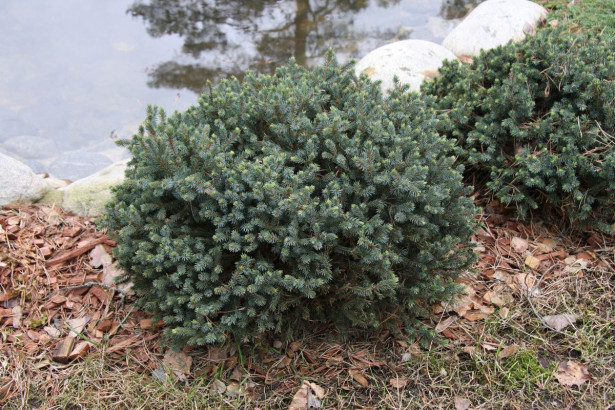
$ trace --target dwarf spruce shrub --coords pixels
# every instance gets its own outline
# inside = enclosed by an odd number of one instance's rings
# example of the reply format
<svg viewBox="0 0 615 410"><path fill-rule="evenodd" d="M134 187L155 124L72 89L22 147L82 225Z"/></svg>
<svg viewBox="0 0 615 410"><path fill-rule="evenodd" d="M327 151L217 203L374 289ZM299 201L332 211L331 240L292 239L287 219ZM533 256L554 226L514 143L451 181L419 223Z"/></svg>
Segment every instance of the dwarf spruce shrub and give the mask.
<svg viewBox="0 0 615 410"><path fill-rule="evenodd" d="M225 80L200 97L198 105L169 117L159 108L151 107L139 133L124 143L133 155L123 183L117 187L103 222L117 238L116 256L145 308L164 320L171 343L199 345L223 341L228 335L244 339L269 330L285 334L303 328L308 321L333 322L342 326L375 327L383 323L406 326L409 331L418 329L416 319L427 303L448 299L458 290L453 280L472 262L472 251L467 244L474 227L474 206L462 181L460 169L453 168L452 143L434 132L436 119L419 98L400 86L384 99L378 86L365 77L357 78L349 67L340 67L330 54L324 66L310 71L292 62L271 76L247 74L243 80Z"/></svg>
<svg viewBox="0 0 615 410"><path fill-rule="evenodd" d="M614 218L615 176L615 43L607 38L594 38L545 29L523 43L510 44L482 53L468 66L453 62L445 63L437 80L424 86L423 92L435 96L434 105L442 113L447 135L458 141L458 153L473 181L485 180L487 189L503 203L516 206L521 217L538 208L548 208L575 225L597 225L608 231Z"/></svg>

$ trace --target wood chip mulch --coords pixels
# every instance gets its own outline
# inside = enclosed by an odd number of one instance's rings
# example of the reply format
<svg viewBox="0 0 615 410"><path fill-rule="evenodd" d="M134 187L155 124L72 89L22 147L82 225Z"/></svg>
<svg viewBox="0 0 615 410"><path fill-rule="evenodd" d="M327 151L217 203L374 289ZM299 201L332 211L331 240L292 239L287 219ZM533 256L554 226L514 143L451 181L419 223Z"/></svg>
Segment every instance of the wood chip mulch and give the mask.
<svg viewBox="0 0 615 410"><path fill-rule="evenodd" d="M234 344L209 348L206 352L188 349L181 353L166 352L157 344L162 328L133 305L134 297L127 285L115 285L114 280L120 273L110 253L115 244L105 233L97 231L91 219L74 216L48 206L29 205L0 210L0 352L16 351L20 358L25 355L36 369L57 370L87 356L115 357L160 379L161 362L169 366L176 375L189 378L205 374L221 378L214 387L222 392L239 389L239 381L250 380L240 386L254 393L272 389L278 394L290 394L299 388L301 377L317 377L345 390L368 384L365 374L375 369L384 374L402 371L407 357L420 350L418 345L394 339L386 332L376 335L374 341L343 345L313 336L285 345L274 339L264 338L260 343L269 344L266 354L261 351L243 359ZM548 313L549 299L542 289L565 278L582 278L587 269L614 271L612 238L589 232L583 238L574 238L537 226L520 223L497 213L480 215L482 227L473 237L474 249L479 257L472 274L464 275L459 280L467 285L466 291L451 302L432 306L439 320L431 324L438 333L469 352L474 349L497 351L501 341L482 338L479 345L471 336L481 334L486 319L495 315L505 318L519 301L542 300L534 311L539 317ZM0 377L0 403L19 390L8 376ZM192 366L192 357L200 360ZM47 394L55 394L51 386Z"/></svg>
<svg viewBox="0 0 615 410"><path fill-rule="evenodd" d="M7 208L0 210L0 352L14 347L35 360L35 366L40 369L50 366L60 366L87 355L98 354L122 357L128 348L143 366L155 369L158 365L150 353L159 353L160 349L155 342L160 332L145 313L134 308L132 295L129 287L115 285L113 281L121 272L115 265L110 254L115 243L104 233L97 230L90 218L78 217L48 206L30 205L16 210ZM10 388L11 380L0 380L0 393Z"/></svg>

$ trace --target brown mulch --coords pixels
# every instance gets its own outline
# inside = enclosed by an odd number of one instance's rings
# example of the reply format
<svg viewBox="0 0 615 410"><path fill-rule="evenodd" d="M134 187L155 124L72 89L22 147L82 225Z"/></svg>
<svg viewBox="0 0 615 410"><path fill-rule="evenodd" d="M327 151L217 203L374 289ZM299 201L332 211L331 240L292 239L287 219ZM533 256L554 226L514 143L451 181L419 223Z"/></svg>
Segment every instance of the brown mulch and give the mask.
<svg viewBox="0 0 615 410"><path fill-rule="evenodd" d="M350 392L368 407L379 405L380 399L370 389L378 376L396 388L416 383L409 376L400 376L406 369L405 362L421 354L421 347L395 338L386 331L367 339L358 337L350 344L336 340L334 331L326 327L298 341L285 344L267 336L253 345L240 347L234 344L213 347L204 351L187 349L177 354L164 351L158 343L161 330L145 313L133 307L134 298L128 287L115 285L112 280L121 273L110 256L114 243L106 234L97 230L91 219L75 216L47 206L27 205L0 210L0 352L11 352L12 357L27 357L33 369L48 370L45 394L53 396L57 388L56 373L76 361L96 356L113 359L160 379L162 364L168 365L180 381L205 375L223 379L214 388L227 395L232 391L258 398L265 394L287 398L302 389L317 395L318 384L313 390L301 381L310 378L331 389ZM508 349L501 341L482 337L478 345L475 336L483 333L486 319L495 316L506 319L512 306L547 292L562 278L582 278L587 268L614 272L613 247L609 239L594 231L576 239L539 226L523 224L495 213L481 216L483 227L474 236L475 251L480 255L473 274L464 274L460 280L467 285L467 291L451 302L432 307L440 320L431 324L439 333L469 354L479 349L486 352ZM23 386L5 375L0 380L0 404L21 393ZM532 308L540 320L548 311L548 297L542 304ZM429 400L429 392L423 392L423 401Z"/></svg>
<svg viewBox="0 0 615 410"><path fill-rule="evenodd" d="M112 284L114 277L121 272L111 263L109 254L115 242L96 229L91 219L72 215L47 206L29 205L16 210L7 208L0 211L0 351L15 349L34 359L34 366L39 369L62 365L87 355L98 354L120 357L129 349L142 361L139 365L156 368L157 364L151 360L150 353L161 351L155 342L159 332L144 313L134 309L130 290ZM5 376L0 382L0 404L13 394L14 381ZM93 260L93 254L107 255L108 260ZM48 393L53 394L53 380Z"/></svg>

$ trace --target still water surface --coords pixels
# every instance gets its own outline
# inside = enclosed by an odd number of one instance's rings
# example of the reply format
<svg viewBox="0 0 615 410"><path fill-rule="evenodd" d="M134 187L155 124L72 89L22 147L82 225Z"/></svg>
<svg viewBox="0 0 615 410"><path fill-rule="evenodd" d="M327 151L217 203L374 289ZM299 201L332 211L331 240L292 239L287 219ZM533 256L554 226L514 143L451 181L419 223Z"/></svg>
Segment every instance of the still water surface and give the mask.
<svg viewBox="0 0 615 410"><path fill-rule="evenodd" d="M389 42L411 38L440 42L478 0L103 0L0 0L0 151L22 160L39 172L47 171L60 178L78 179L124 157L126 153L113 145L112 138L129 137L143 119L147 104L159 104L168 111L182 110L195 103L207 80L218 81L221 77L232 75L240 76L247 70L271 73L293 55L300 64L311 66L319 63L326 50L332 46L340 60L359 59L372 50Z"/></svg>

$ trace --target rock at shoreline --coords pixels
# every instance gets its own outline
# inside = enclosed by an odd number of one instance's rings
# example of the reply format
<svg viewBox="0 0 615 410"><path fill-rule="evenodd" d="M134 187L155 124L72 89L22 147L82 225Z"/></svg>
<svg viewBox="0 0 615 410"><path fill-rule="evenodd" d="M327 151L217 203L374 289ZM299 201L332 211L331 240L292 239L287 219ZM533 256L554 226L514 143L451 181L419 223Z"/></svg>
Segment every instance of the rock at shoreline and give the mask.
<svg viewBox="0 0 615 410"><path fill-rule="evenodd" d="M57 155L58 150L54 141L48 138L38 136L22 135L23 136L18 136L7 139L4 143L4 148L11 152L16 154L20 157L28 159L35 159L48 158Z"/></svg>
<svg viewBox="0 0 615 410"><path fill-rule="evenodd" d="M533 35L541 23L545 20L547 13L545 8L531 1L525 0L488 0L476 7L444 40L442 45L453 52L457 56L477 56L481 49L488 50L512 41L520 41L527 35Z"/></svg>
<svg viewBox="0 0 615 410"><path fill-rule="evenodd" d="M42 197L49 187L40 176L36 175L30 168L17 160L0 153L0 187L0 205L3 205L22 200L35 201Z"/></svg>
<svg viewBox="0 0 615 410"><path fill-rule="evenodd" d="M77 181L56 191L62 193L61 204L63 209L67 211L72 211L74 214L82 216L96 216L104 213L104 204L111 199L112 195L110 188L120 183L124 180L124 174L129 160L125 160L113 164L99 172Z"/></svg>
<svg viewBox="0 0 615 410"><path fill-rule="evenodd" d="M73 181L84 178L103 168L112 164L112 161L104 155L93 152L85 152L75 151L62 154L50 164L48 170L54 177L62 179L69 179Z"/></svg>
<svg viewBox="0 0 615 410"><path fill-rule="evenodd" d="M430 79L438 74L438 69L445 59L451 60L456 59L455 55L445 48L432 42L421 40L405 40L392 43L379 48L371 52L358 62L355 68L357 75L363 73L367 75L373 80L380 80L383 91L393 88L393 79L396 75L402 83L410 85L410 89L414 91L420 91L420 86L424 79Z"/></svg>

